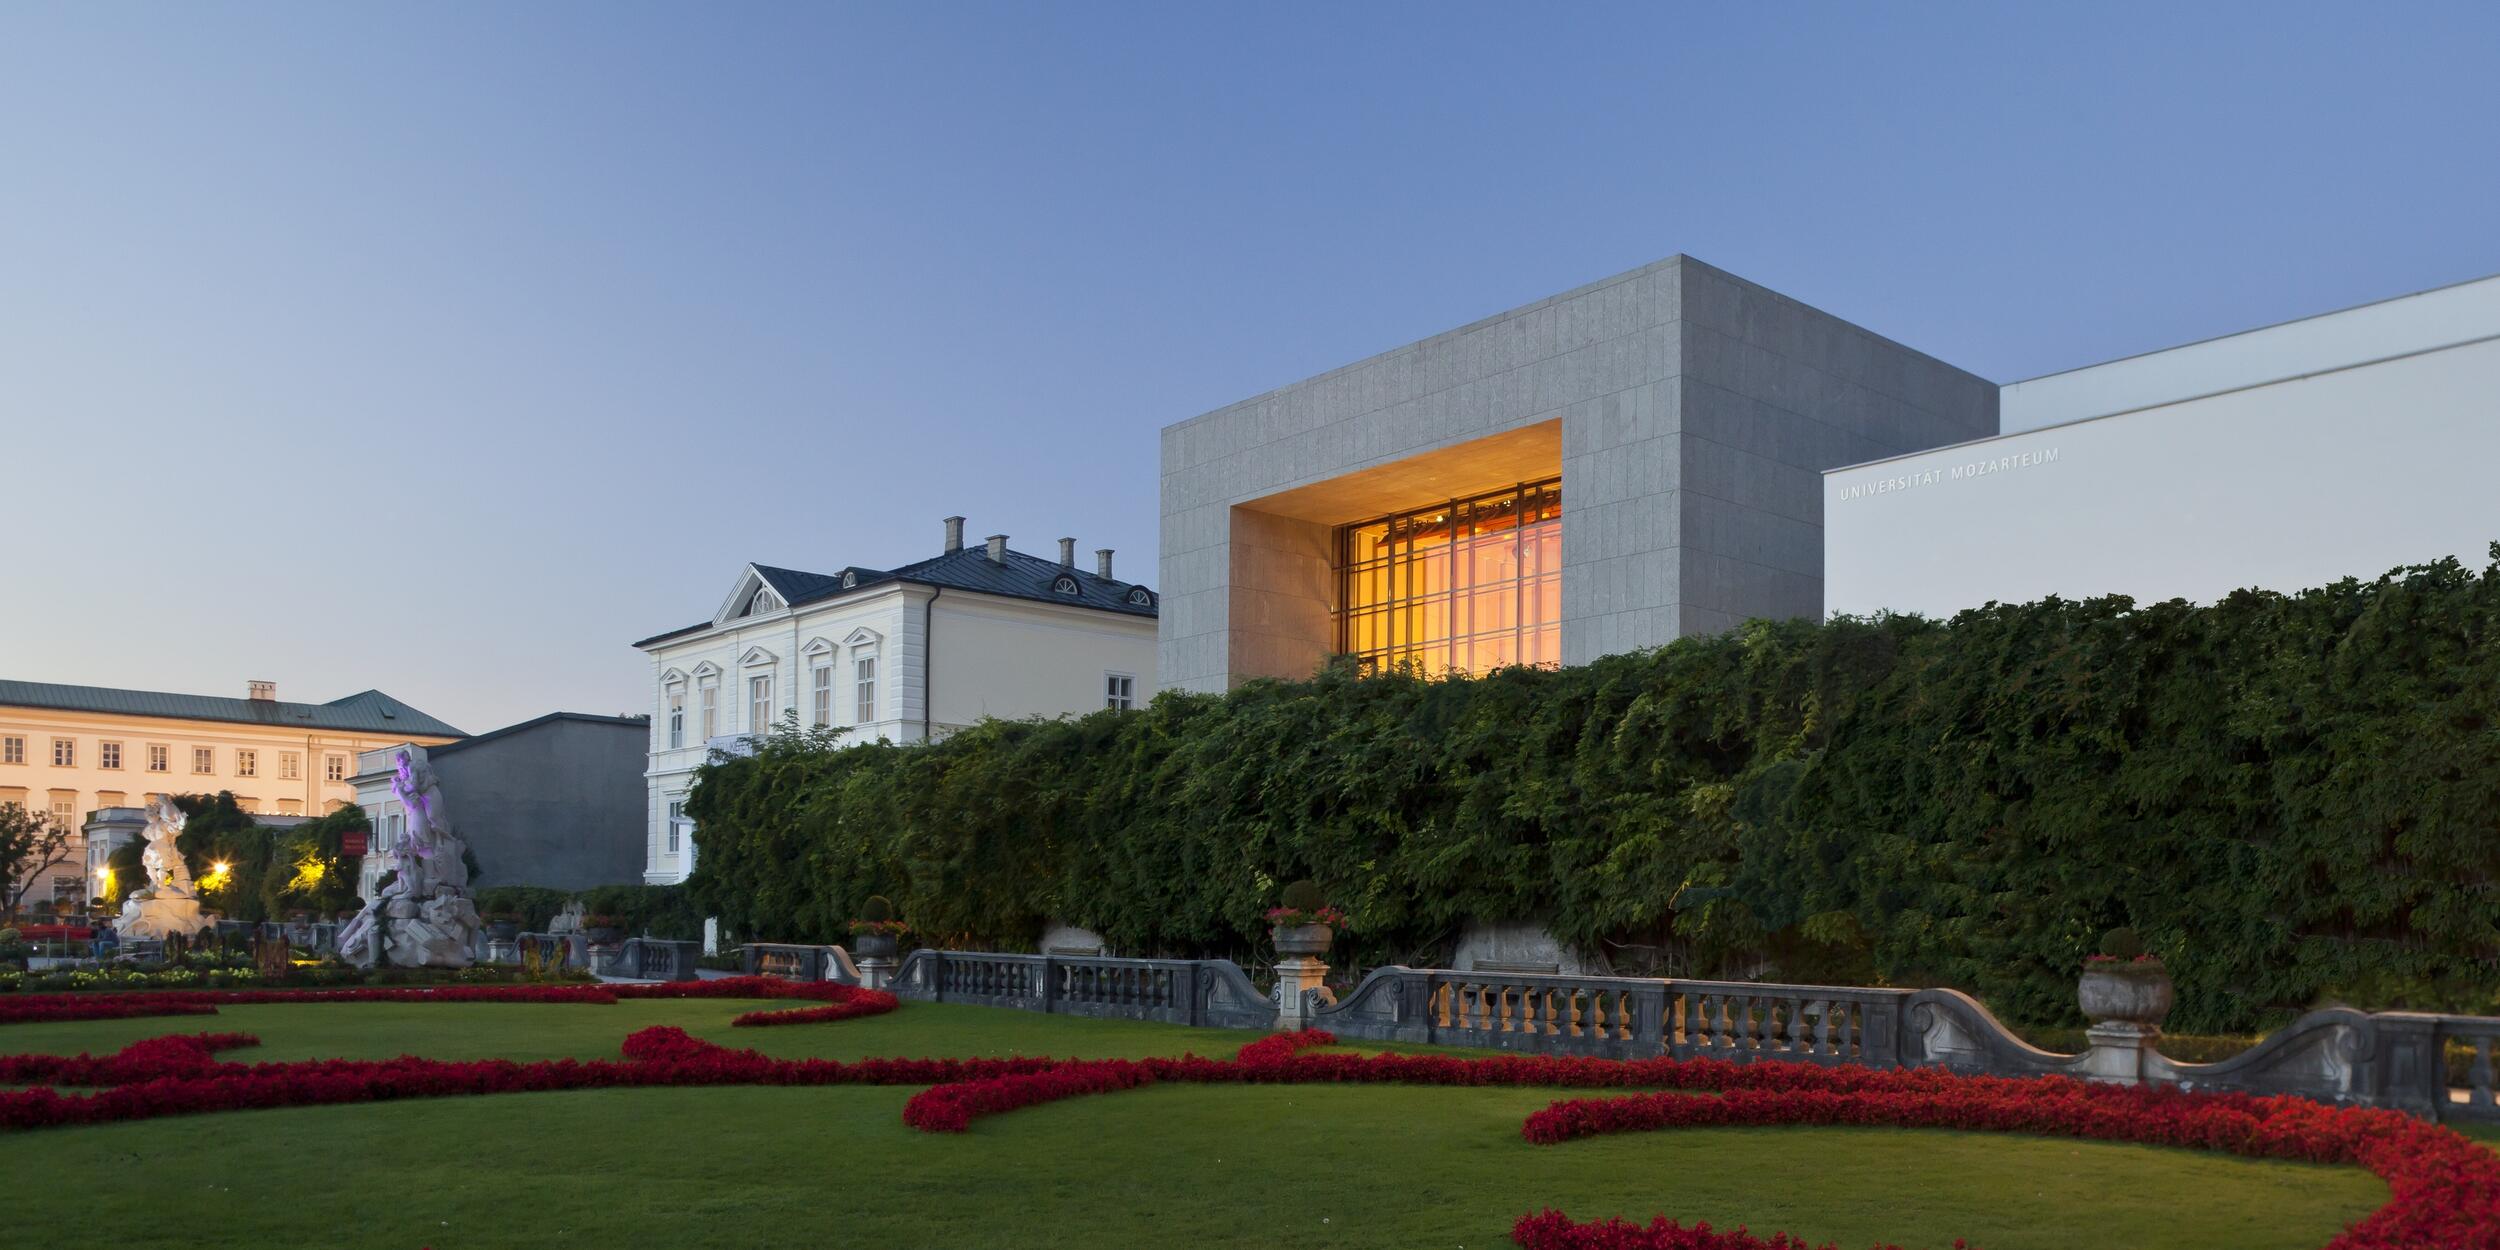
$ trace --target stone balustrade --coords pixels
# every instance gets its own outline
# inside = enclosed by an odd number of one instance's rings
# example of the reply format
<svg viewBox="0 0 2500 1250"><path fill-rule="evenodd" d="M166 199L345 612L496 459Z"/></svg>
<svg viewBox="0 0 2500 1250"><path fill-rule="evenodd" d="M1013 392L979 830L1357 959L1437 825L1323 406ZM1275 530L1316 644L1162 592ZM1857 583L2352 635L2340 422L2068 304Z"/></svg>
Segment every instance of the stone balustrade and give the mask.
<svg viewBox="0 0 2500 1250"><path fill-rule="evenodd" d="M2468 1057L2465 1067L2465 1082L2461 1087L2442 1077L2444 1098L2436 1109L2437 1118L2500 1122L2500 1104L2495 1104L2495 1050L2500 1050L2500 1018L2441 1016L2433 1029L2443 1073L2447 1057L2462 1050Z"/></svg>
<svg viewBox="0 0 2500 1250"><path fill-rule="evenodd" d="M1232 1027L1271 1027L1277 1011L1240 968L1227 960L1168 960L921 950L904 957L886 988L904 998L934 1002L952 1002L1093 1017Z"/></svg>

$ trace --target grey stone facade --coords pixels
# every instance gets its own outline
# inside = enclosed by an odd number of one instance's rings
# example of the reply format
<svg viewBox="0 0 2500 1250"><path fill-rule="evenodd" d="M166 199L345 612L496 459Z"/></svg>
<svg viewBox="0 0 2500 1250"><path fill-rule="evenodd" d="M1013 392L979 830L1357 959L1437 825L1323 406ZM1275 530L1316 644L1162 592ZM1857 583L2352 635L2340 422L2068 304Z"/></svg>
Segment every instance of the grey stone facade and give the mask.
<svg viewBox="0 0 2500 1250"><path fill-rule="evenodd" d="M640 881L645 857L643 773L650 730L645 718L558 713L428 750L428 759L440 782L452 817L484 870L475 887L531 885L570 890Z"/></svg>
<svg viewBox="0 0 2500 1250"><path fill-rule="evenodd" d="M1822 469L1996 434L1998 386L1710 266L1679 255L1167 427L1162 435L1160 682L1167 687L1217 691L1254 676L1304 677L1335 648L1333 527L1370 514L1321 515L1311 493L1329 481L1483 443L1488 449L1462 470L1484 476L1506 450L1519 448L1517 472L1483 477L1484 489L1561 472L1563 480L1562 652L1566 664L1730 627L1750 617L1816 616L1822 607ZM1428 493L1377 508L1425 506L1437 497ZM1538 435L1558 422L1558 455Z"/></svg>

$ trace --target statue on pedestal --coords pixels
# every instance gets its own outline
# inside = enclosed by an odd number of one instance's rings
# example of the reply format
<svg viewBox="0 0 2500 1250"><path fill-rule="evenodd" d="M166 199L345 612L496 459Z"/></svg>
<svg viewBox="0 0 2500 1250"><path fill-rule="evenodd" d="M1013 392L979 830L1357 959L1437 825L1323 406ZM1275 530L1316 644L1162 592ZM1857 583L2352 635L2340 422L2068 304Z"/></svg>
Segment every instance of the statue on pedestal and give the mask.
<svg viewBox="0 0 2500 1250"><path fill-rule="evenodd" d="M468 872L464 859L465 843L450 830L438 781L427 763L400 750L391 787L405 812L405 827L389 847L396 859L395 876L338 935L339 953L351 963L368 969L381 961L404 967L465 967L472 963L473 940L481 924L467 888Z"/></svg>
<svg viewBox="0 0 2500 1250"><path fill-rule="evenodd" d="M123 940L159 940L173 936L189 937L208 925L202 913L186 863L176 843L188 819L170 797L158 795L149 804L142 861L147 881L127 896L116 931Z"/></svg>

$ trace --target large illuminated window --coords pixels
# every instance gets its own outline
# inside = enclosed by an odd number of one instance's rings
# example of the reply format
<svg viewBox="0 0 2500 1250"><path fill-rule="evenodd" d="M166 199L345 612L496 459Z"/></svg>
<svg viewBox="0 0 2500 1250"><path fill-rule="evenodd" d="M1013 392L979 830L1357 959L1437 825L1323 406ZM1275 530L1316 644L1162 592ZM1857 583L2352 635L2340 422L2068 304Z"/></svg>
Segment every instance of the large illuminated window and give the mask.
<svg viewBox="0 0 2500 1250"><path fill-rule="evenodd" d="M1337 556L1341 650L1373 668L1415 665L1430 675L1456 670L1475 674L1515 664L1553 665L1559 662L1561 533L1559 477L1345 526L1338 531Z"/></svg>

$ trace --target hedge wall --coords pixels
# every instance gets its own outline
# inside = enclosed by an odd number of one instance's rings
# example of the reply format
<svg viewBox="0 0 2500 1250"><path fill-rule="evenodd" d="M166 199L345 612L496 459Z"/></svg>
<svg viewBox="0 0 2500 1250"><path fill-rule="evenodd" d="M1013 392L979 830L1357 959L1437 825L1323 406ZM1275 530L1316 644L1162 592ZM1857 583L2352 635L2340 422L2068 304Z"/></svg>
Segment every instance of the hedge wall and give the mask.
<svg viewBox="0 0 2500 1250"><path fill-rule="evenodd" d="M2260 1027L2327 998L2378 1006L2491 1007L2500 969L2500 659L2489 644L2500 617L2500 572L2445 562L2293 595L2245 591L2208 607L2113 598L1991 606L1939 623L1910 618L1769 623L1560 671L1513 669L1474 679L1324 672L1310 682L1256 682L1222 697L1164 694L1143 710L1045 722L987 722L934 745L836 747L824 734L789 735L751 757L708 764L688 807L698 827L694 900L740 935L836 941L866 894L885 893L927 941L1028 948L1048 918L1094 927L1124 951L1258 955L1278 882L1308 874L1354 916L1353 962L1436 962L1467 918L1539 917L1563 939L1683 973L1956 985L2025 1023L2073 1022L2073 970L2100 931L2127 922L2171 960L2181 986L2174 1027L2211 1032Z"/></svg>

